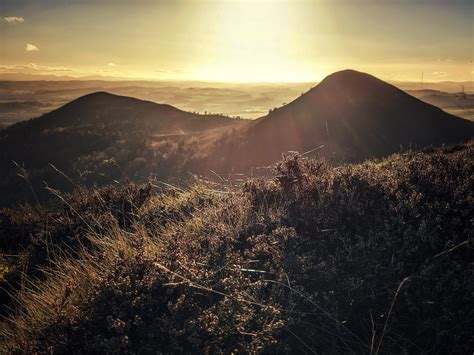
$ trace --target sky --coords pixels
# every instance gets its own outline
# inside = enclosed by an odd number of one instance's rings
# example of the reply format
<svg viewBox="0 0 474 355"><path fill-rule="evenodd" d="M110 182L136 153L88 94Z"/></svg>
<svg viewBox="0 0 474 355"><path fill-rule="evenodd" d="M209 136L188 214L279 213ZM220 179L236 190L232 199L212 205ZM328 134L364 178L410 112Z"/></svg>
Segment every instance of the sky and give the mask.
<svg viewBox="0 0 474 355"><path fill-rule="evenodd" d="M64 75L78 77L94 75L155 80L189 80L251 82L307 82L318 81L335 71L349 68L367 72L386 80L403 81L430 81L474 81L474 1L442 0L401 0L397 1L367 0L262 1L256 0L185 1L59 0L0 0L0 73L15 73L49 75Z"/></svg>

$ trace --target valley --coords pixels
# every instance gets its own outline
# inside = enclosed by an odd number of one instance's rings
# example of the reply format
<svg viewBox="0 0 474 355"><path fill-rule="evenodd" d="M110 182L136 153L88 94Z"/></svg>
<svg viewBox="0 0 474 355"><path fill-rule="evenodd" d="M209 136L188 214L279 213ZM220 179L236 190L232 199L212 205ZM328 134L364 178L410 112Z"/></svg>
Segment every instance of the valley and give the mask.
<svg viewBox="0 0 474 355"><path fill-rule="evenodd" d="M292 101L300 95L316 85L316 83L235 83L160 81L138 81L72 80L40 81L6 81L7 77L0 75L0 125L8 125L23 120L34 118L51 111L81 96L98 91L105 91L118 95L129 96L158 103L166 103L186 111L201 113L220 113L233 117L237 116L247 119L255 119L266 115L270 109L281 106ZM474 86L473 82L457 83L426 83L422 86L418 83L393 82L395 86L418 98L441 108L449 113L468 119L473 120L474 94Z"/></svg>

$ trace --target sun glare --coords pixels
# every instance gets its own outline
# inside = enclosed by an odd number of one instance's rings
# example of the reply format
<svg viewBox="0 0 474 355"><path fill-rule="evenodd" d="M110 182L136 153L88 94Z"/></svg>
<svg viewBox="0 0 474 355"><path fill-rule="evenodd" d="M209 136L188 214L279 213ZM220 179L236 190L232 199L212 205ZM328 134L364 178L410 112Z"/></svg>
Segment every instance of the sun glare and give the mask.
<svg viewBox="0 0 474 355"><path fill-rule="evenodd" d="M243 2L239 3L231 2L226 2L214 9L214 30L215 36L210 39L215 50L209 57L207 62L202 67L197 69L197 76L211 80L244 81L274 81L276 72L279 81L301 81L307 79L304 75L300 63L298 66L296 58L292 58L292 47L294 26L290 3L286 2L273 2L257 3Z"/></svg>

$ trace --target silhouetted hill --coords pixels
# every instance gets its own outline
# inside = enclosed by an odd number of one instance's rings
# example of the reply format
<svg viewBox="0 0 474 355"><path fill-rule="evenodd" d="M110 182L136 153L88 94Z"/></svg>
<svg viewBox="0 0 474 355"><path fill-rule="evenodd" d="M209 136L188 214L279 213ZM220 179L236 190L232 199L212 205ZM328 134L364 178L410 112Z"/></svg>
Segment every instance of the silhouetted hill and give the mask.
<svg viewBox="0 0 474 355"><path fill-rule="evenodd" d="M115 181L131 180L141 182L152 176L162 180L180 180L190 172L209 174L211 170L221 172L249 172L250 168L271 164L280 159L282 154L291 151L307 152L322 147L313 153L329 157L338 162L349 162L384 156L410 148L418 148L465 141L473 137L474 123L449 114L438 108L421 101L370 75L350 70L331 74L318 85L289 104L273 110L266 116L252 122L215 115L200 115L183 111L171 106L100 92L83 96L41 117L16 124L0 131L0 169L5 172L0 177L0 206L19 201L35 201L35 193L40 202L46 200L45 184L68 191L76 187L70 180L87 186L108 184ZM20 172L22 176L28 173L28 184L16 175ZM24 170L15 166L12 161L17 162ZM70 177L65 177L54 168Z"/></svg>
<svg viewBox="0 0 474 355"><path fill-rule="evenodd" d="M246 169L250 167L274 162L281 158L281 154L288 151L305 152L324 145L317 153L342 161L357 161L375 157L382 157L409 148L416 148L464 141L472 137L474 132L474 123L446 113L440 109L419 100L389 84L370 75L351 70L344 70L328 76L318 85L289 104L274 110L266 116L259 119L249 128L236 137L230 137L225 141L221 141L213 161L220 155L227 162L233 162L236 169ZM223 164L223 168L231 168Z"/></svg>
<svg viewBox="0 0 474 355"><path fill-rule="evenodd" d="M44 181L53 187L69 190L75 186L49 165L52 164L76 182L88 185L97 184L101 185L128 178L132 180L141 181L151 175L164 179L181 176L201 153L200 145L207 142L209 138L222 132L243 125L246 121L215 115L200 115L182 111L174 107L101 92L97 92L79 98L56 110L37 118L19 123L0 131L0 206L19 201L34 201L34 193L41 202L47 197L44 187ZM17 176L20 169L16 167L13 160L28 171L29 185Z"/></svg>
<svg viewBox="0 0 474 355"><path fill-rule="evenodd" d="M230 124L235 124L236 120L217 115L200 115L183 111L169 105L140 100L135 98L110 94L106 92L96 92L81 97L39 118L20 123L16 127L23 129L25 123L29 130L44 129L55 127L67 127L81 125L104 125L111 124L132 125L136 123L145 124L154 131L179 129L183 131L194 131L207 129Z"/></svg>

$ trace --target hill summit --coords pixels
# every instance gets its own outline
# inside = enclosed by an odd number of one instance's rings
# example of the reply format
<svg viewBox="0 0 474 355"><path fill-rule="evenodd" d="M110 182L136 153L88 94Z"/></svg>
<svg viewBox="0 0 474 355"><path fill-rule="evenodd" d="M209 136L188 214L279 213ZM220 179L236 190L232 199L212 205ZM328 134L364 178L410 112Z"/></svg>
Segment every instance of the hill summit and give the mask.
<svg viewBox="0 0 474 355"><path fill-rule="evenodd" d="M324 145L318 153L342 161L358 161L376 157L382 157L409 148L420 148L428 146L465 141L473 137L474 131L474 123L449 114L436 107L423 102L388 83L368 74L350 70L346 70L330 74L318 85L287 105L273 110L266 116L259 119L240 136L233 141L229 140L217 150L226 154L226 161L238 162L232 167L243 169L264 164L270 164L281 158L281 154L290 151L305 152Z"/></svg>
<svg viewBox="0 0 474 355"><path fill-rule="evenodd" d="M82 96L51 112L33 120L27 121L28 130L53 128L57 126L75 126L83 124L131 124L139 123L145 125L151 125L152 131L179 129L186 131L197 131L235 123L236 121L220 115L201 115L184 111L167 104L160 104L131 97L117 95L106 92L99 91Z"/></svg>
<svg viewBox="0 0 474 355"><path fill-rule="evenodd" d="M123 180L143 181L152 176L167 180L183 176L185 171L194 170L190 167L201 154L202 144L214 136L248 122L219 115L202 115L183 111L175 107L102 92L95 92L81 97L43 116L15 124L0 131L0 206L9 205L18 201L41 202L48 200L51 194L45 189L45 182L51 187L64 191L72 190L75 186L71 181L89 185L102 185ZM20 167L22 177L28 175L28 185L18 177ZM33 188L24 188L30 184Z"/></svg>

